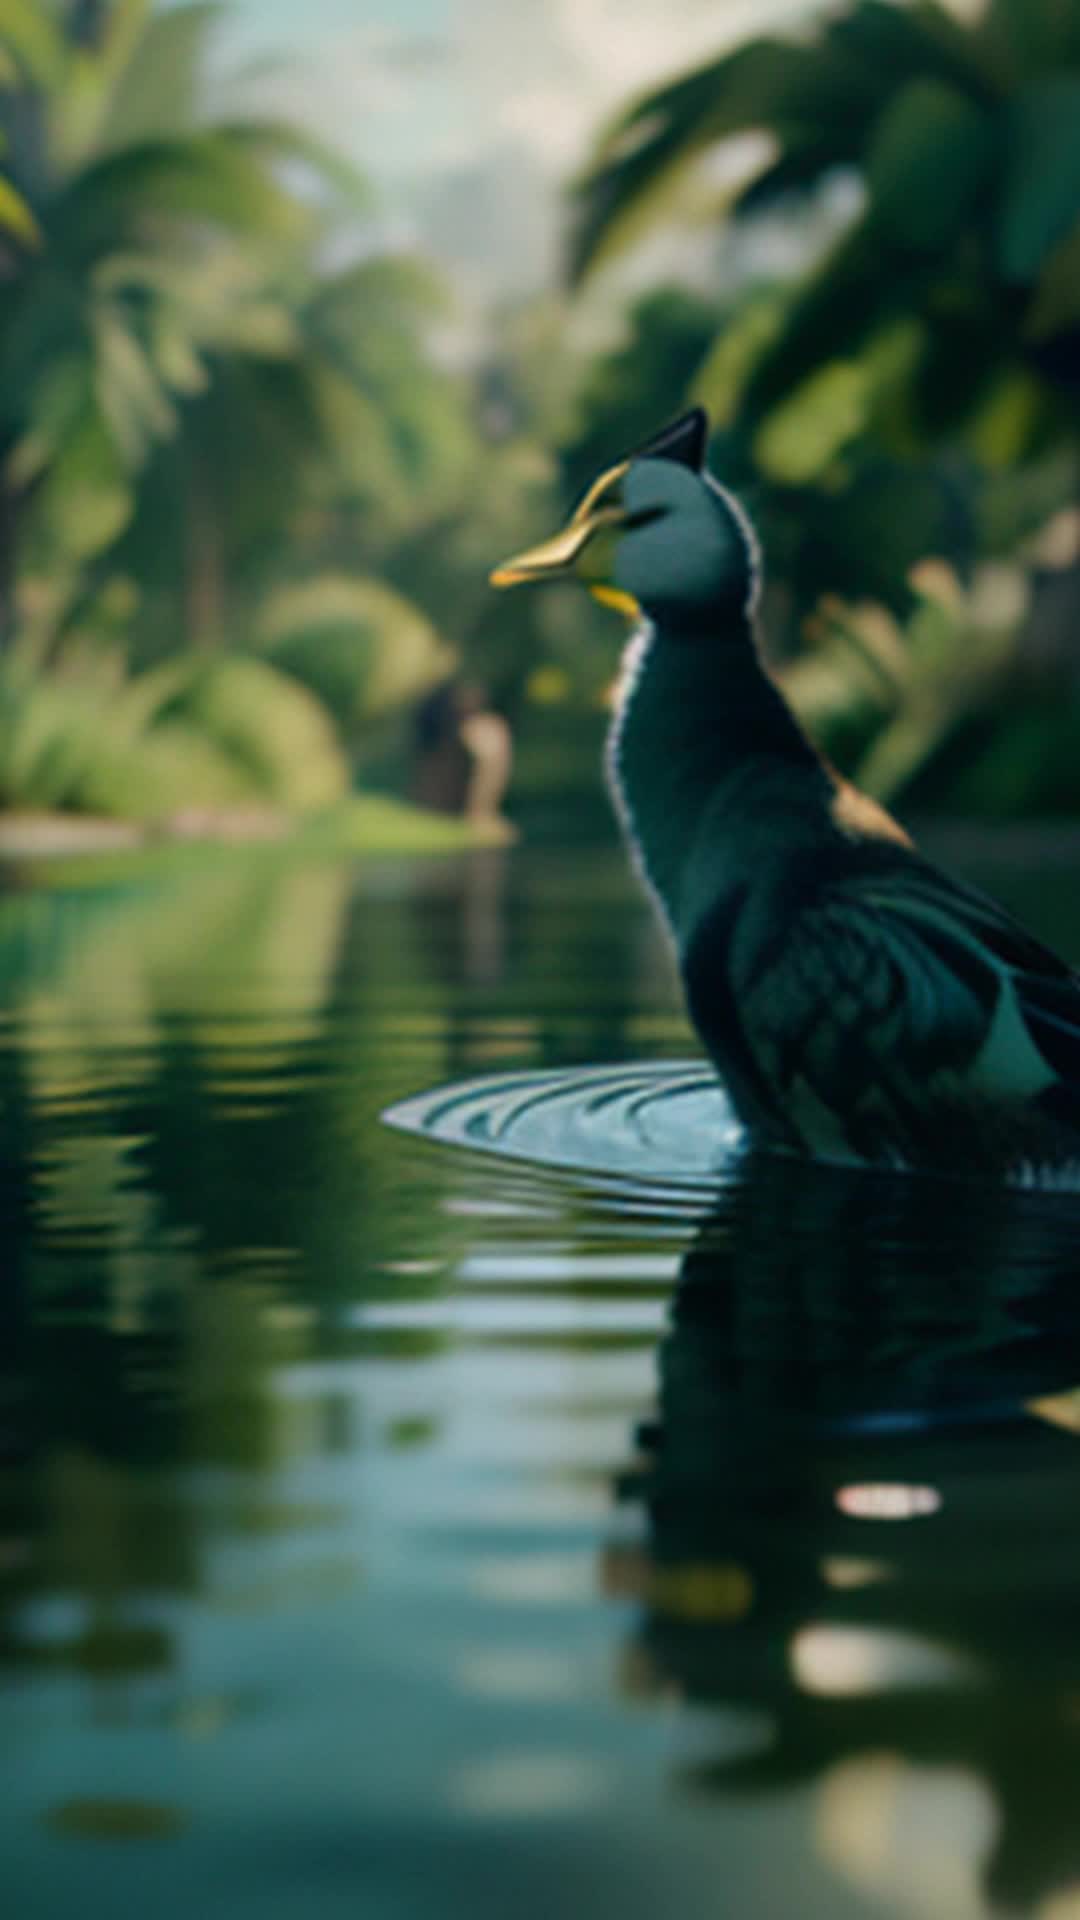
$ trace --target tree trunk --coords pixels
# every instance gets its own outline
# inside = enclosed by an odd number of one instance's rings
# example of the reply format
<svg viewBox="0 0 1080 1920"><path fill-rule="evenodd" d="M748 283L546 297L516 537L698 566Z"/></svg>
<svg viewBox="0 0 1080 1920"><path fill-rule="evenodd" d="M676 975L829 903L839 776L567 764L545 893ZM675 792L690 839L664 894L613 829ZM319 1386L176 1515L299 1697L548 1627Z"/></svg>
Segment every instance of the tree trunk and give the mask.
<svg viewBox="0 0 1080 1920"><path fill-rule="evenodd" d="M196 450L192 450L187 463L185 604L187 637L190 645L204 649L216 648L222 644L225 632L226 590L223 545L217 514L217 504L213 488L208 485L203 464Z"/></svg>

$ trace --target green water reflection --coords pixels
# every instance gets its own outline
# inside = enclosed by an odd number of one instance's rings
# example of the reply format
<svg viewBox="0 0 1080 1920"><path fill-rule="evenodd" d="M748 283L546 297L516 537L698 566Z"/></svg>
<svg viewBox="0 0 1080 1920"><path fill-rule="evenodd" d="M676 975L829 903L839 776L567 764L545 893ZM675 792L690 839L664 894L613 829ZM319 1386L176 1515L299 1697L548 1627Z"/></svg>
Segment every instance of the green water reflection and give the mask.
<svg viewBox="0 0 1080 1920"><path fill-rule="evenodd" d="M663 951L617 857L497 854L409 867L315 865L235 852L137 880L8 891L0 906L4 1292L0 1373L0 1877L19 1916L152 1904L159 1913L437 1916L461 1900L482 1914L667 1910L822 1915L1080 1914L1080 1244L1076 1201L752 1165L703 1220L663 1201L422 1146L379 1128L379 1109L415 1089L485 1070L686 1053L688 1042ZM1032 884L1026 858L998 890Z"/></svg>

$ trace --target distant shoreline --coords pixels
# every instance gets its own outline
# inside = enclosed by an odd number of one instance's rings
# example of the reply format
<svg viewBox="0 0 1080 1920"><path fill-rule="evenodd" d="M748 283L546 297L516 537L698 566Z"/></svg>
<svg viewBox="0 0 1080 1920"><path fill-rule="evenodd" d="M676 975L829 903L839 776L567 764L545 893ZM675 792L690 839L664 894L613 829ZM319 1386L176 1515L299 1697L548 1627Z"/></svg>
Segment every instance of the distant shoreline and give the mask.
<svg viewBox="0 0 1080 1920"><path fill-rule="evenodd" d="M153 822L121 820L109 817L58 811L0 811L0 859L19 861L131 852L144 853L189 845L228 846L269 846L326 851L388 853L430 853L504 844L511 835L504 823L473 823L464 819L422 810L384 794L357 795L327 812L296 817L271 808L214 809L192 808Z"/></svg>

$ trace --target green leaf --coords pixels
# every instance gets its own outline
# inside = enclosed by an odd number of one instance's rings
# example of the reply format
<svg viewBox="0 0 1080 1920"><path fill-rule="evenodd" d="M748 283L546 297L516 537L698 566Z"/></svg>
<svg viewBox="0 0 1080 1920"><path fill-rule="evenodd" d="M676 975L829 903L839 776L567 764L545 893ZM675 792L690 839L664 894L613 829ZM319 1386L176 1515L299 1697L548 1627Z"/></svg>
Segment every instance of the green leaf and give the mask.
<svg viewBox="0 0 1080 1920"><path fill-rule="evenodd" d="M348 738L369 722L417 698L444 677L451 664L450 652L426 616L402 596L378 580L328 574L282 588L272 595L261 614L259 631L263 650L278 668L294 676L320 698Z"/></svg>
<svg viewBox="0 0 1080 1920"><path fill-rule="evenodd" d="M110 545L128 523L133 507L133 493L116 448L100 414L88 409L62 446L34 496L30 515L33 532L46 555L77 561L87 561Z"/></svg>
<svg viewBox="0 0 1080 1920"><path fill-rule="evenodd" d="M1041 382L1022 368L1006 372L994 385L974 420L968 438L973 451L982 465L992 471L1002 471L1017 464L1036 450L1046 423L1046 394Z"/></svg>
<svg viewBox="0 0 1080 1920"><path fill-rule="evenodd" d="M129 468L137 471L155 441L169 437L177 428L177 415L152 363L128 324L122 311L101 302L92 318L95 349L95 385L101 412Z"/></svg>
<svg viewBox="0 0 1080 1920"><path fill-rule="evenodd" d="M1080 207L1080 73L1053 75L1027 88L1010 104L1005 124L1005 174L997 229L997 265L1005 280L1029 284L1037 279L1044 262L1071 230Z"/></svg>
<svg viewBox="0 0 1080 1920"><path fill-rule="evenodd" d="M28 203L8 179L0 175L0 229L27 247L38 247L42 240L41 230Z"/></svg>
<svg viewBox="0 0 1080 1920"><path fill-rule="evenodd" d="M30 391L23 432L15 442L7 462L6 475L16 489L28 487L44 471L60 449L76 431L91 401L90 373L84 355L53 353Z"/></svg>
<svg viewBox="0 0 1080 1920"><path fill-rule="evenodd" d="M286 188L273 179L267 169L223 135L207 134L189 138L148 142L109 156L85 170L57 207L55 218L75 245L82 234L89 244L96 233L115 231L121 220L149 223L171 219L202 222L249 239L279 239L295 235L305 226L306 214Z"/></svg>
<svg viewBox="0 0 1080 1920"><path fill-rule="evenodd" d="M750 375L763 355L779 337L785 321L785 303L781 295L770 292L752 299L725 323L694 382L691 398L706 407L715 430L723 430L735 423Z"/></svg>
<svg viewBox="0 0 1080 1920"><path fill-rule="evenodd" d="M966 426L1003 366L1015 357L1015 341L997 301L988 299L970 284L947 284L935 289L925 310L922 353L913 373L908 401L912 428L924 452L945 434Z"/></svg>
<svg viewBox="0 0 1080 1920"><path fill-rule="evenodd" d="M1080 219L1072 230L1047 259L1025 321L1024 331L1027 339L1037 345L1080 327Z"/></svg>
<svg viewBox="0 0 1080 1920"><path fill-rule="evenodd" d="M991 97L976 45L941 8L929 2L900 8L886 0L857 0L843 16L827 24L815 40L800 44L769 38L755 40L640 100L607 134L574 194L571 275L577 280L654 216L671 184L671 177L717 140L748 131L772 132L781 151L764 177L763 194L814 184L831 167L860 162L874 121L906 81L918 79L950 85L978 100ZM738 202L742 208L753 205L753 182Z"/></svg>
<svg viewBox="0 0 1080 1920"><path fill-rule="evenodd" d="M63 87L54 89L49 102L50 149L54 170L65 178L75 174L92 159L110 150L114 142L111 136L120 122L116 109L116 94L147 30L150 0L114 0L105 9L101 32L92 42L71 47ZM173 131L173 108L166 110L159 85L149 104L157 117L149 122L149 134L162 135ZM191 126L182 106L178 126L184 131ZM140 83L150 92L150 76L143 74ZM169 21L178 16L171 12L162 18Z"/></svg>
<svg viewBox="0 0 1080 1920"><path fill-rule="evenodd" d="M48 89L57 83L64 71L68 55L68 49L62 32L40 0L0 0L0 42L12 56L29 79L42 88Z"/></svg>
<svg viewBox="0 0 1080 1920"><path fill-rule="evenodd" d="M127 0L134 10L126 34L108 42L114 71L107 117L101 129L100 154L104 155L197 130L210 34L222 14L216 4L191 4L147 14L146 0Z"/></svg>
<svg viewBox="0 0 1080 1920"><path fill-rule="evenodd" d="M1071 0L988 0L983 17L977 24L976 37L990 52L1002 77L1008 77L1012 84L1042 70L1075 65L1080 61L1080 13Z"/></svg>
<svg viewBox="0 0 1080 1920"><path fill-rule="evenodd" d="M835 362L820 369L767 417L754 439L754 453L763 471L788 485L800 485L819 479L841 450L865 428L868 412L869 390L865 369L855 362Z"/></svg>
<svg viewBox="0 0 1080 1920"><path fill-rule="evenodd" d="M643 99L630 113L618 120L601 142L591 168L575 188L572 205L574 228L571 249L571 276L577 280L618 244L625 244L631 214L636 226L665 186L670 171L684 166L720 137L769 126L785 104L806 63L805 50L770 39L759 39Z"/></svg>
<svg viewBox="0 0 1080 1920"><path fill-rule="evenodd" d="M179 721L198 730L235 765L253 791L268 802L299 810L321 809L342 797L348 786L347 768L331 717L321 703L296 680L261 659L220 656L212 660L191 662L187 682L162 711L163 723Z"/></svg>
<svg viewBox="0 0 1080 1920"><path fill-rule="evenodd" d="M368 214L373 210L374 195L366 174L333 146L307 130L284 121L255 118L222 123L217 131L264 165L276 165L284 162L304 165L322 183L332 188L345 207L355 213Z"/></svg>
<svg viewBox="0 0 1080 1920"><path fill-rule="evenodd" d="M866 177L874 214L896 243L919 251L936 252L962 231L979 196L994 177L995 123L989 114L954 87L935 79L916 79L896 95L877 123L866 158Z"/></svg>
<svg viewBox="0 0 1080 1920"><path fill-rule="evenodd" d="M854 355L877 326L924 301L927 269L921 261L890 259L887 244L872 219L867 218L847 233L791 303L785 325L772 349L764 352L747 385L744 404L751 416L769 411L821 366L835 359Z"/></svg>

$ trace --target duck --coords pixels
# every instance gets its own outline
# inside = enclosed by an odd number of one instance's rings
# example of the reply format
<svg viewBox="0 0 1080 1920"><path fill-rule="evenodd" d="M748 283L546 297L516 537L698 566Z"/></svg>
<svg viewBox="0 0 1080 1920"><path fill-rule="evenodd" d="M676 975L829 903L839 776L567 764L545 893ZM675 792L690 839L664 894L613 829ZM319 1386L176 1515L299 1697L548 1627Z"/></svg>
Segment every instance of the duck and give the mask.
<svg viewBox="0 0 1080 1920"><path fill-rule="evenodd" d="M839 775L817 751L764 664L755 631L763 568L758 540L743 504L707 469L709 422L695 407L597 478L560 532L494 568L495 588L571 578L634 624L623 658L606 749L607 781L629 852L673 944L688 1012L751 1145L821 1160L1072 1185L1080 1181L1080 974L988 897L931 863L888 811Z"/></svg>

